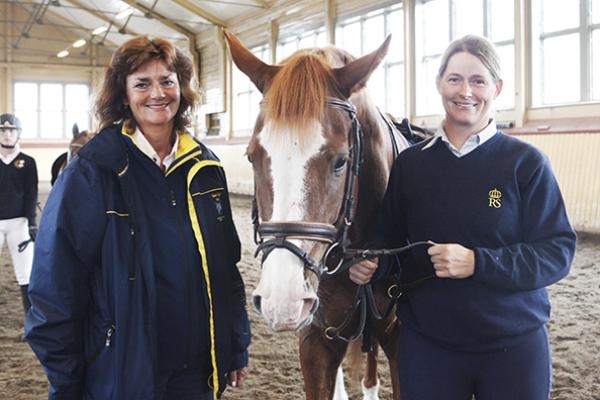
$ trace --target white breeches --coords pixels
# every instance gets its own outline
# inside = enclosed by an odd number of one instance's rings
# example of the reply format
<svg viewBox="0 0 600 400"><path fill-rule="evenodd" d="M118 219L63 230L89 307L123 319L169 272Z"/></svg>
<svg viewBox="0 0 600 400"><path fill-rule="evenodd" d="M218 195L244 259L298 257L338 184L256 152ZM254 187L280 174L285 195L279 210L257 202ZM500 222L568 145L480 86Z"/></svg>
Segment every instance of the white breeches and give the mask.
<svg viewBox="0 0 600 400"><path fill-rule="evenodd" d="M16 278L19 285L28 285L32 266L34 250L34 242L29 243L22 253L17 250L19 244L30 239L28 227L28 220L24 217L0 220L0 255L3 248L5 236L10 253Z"/></svg>

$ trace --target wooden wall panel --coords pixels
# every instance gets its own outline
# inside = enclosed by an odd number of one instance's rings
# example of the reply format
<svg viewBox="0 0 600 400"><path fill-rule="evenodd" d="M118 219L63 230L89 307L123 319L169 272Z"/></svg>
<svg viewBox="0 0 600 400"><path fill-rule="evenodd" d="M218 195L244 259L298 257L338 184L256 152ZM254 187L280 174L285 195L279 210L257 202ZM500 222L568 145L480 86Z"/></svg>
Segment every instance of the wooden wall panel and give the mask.
<svg viewBox="0 0 600 400"><path fill-rule="evenodd" d="M600 134L596 133L580 134L553 134L523 135L518 137L540 148L549 158L560 185L573 225L580 230L595 232L600 232Z"/></svg>

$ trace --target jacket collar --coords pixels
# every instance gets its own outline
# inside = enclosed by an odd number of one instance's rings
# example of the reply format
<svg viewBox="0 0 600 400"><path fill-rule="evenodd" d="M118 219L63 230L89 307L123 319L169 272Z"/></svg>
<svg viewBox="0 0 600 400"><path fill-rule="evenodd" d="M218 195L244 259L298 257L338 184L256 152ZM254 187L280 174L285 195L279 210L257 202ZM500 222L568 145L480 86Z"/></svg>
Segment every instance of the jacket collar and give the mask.
<svg viewBox="0 0 600 400"><path fill-rule="evenodd" d="M103 169L109 170L120 176L127 169L128 163L128 152L126 140L131 140L127 132L124 132L121 124L116 124L104 129L78 152L78 156L93 162ZM206 154L205 148L188 133L186 132L180 134L176 155L178 160L184 157L188 160L188 155L200 156Z"/></svg>

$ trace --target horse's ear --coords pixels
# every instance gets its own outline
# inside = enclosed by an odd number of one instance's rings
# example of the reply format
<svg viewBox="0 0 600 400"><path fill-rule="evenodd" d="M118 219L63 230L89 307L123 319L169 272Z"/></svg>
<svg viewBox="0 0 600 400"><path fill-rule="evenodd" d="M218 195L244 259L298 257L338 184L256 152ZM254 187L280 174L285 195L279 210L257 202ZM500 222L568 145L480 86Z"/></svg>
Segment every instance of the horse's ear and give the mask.
<svg viewBox="0 0 600 400"><path fill-rule="evenodd" d="M72 126L72 131L73 137L77 137L79 135L79 131L77 123L74 123L73 128Z"/></svg>
<svg viewBox="0 0 600 400"><path fill-rule="evenodd" d="M371 74L378 66L387 54L391 38L390 33L380 47L371 53L357 59L342 67L333 70L337 83L338 88L342 94L347 98L356 91L365 86Z"/></svg>
<svg viewBox="0 0 600 400"><path fill-rule="evenodd" d="M241 71L248 76L262 94L268 88L269 84L281 67L270 65L265 63L248 50L236 36L226 29L223 29L223 34L228 44L230 53L234 62Z"/></svg>

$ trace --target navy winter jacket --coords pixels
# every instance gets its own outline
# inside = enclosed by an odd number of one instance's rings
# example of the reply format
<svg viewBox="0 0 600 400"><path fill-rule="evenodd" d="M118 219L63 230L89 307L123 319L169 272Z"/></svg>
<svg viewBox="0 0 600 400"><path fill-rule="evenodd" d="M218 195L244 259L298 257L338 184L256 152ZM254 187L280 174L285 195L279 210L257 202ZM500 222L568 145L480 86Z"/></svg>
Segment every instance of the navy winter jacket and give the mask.
<svg viewBox="0 0 600 400"><path fill-rule="evenodd" d="M115 125L104 130L82 149L59 178L51 191L41 219L29 289L32 307L26 322L26 338L42 364L50 382L49 399L84 399L146 400L155 398L157 339L157 304L155 275L147 217L144 211L144 195L129 169L135 157L120 126ZM201 264L207 311L205 324L210 342L210 384L216 396L225 390L227 372L247 366L247 348L250 342L250 329L246 309L244 285L236 265L240 258L240 244L232 219L225 178L220 162L208 149L184 132L179 137L177 157L166 174L182 168L187 176L187 201L190 219Z"/></svg>

